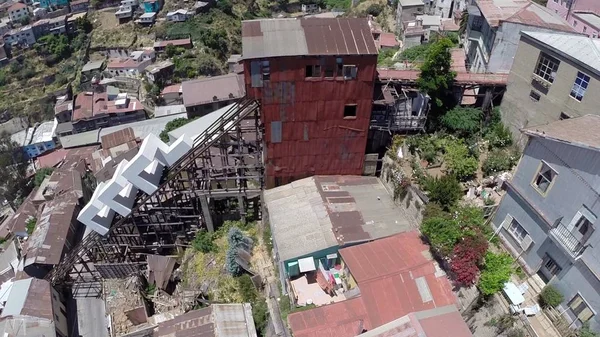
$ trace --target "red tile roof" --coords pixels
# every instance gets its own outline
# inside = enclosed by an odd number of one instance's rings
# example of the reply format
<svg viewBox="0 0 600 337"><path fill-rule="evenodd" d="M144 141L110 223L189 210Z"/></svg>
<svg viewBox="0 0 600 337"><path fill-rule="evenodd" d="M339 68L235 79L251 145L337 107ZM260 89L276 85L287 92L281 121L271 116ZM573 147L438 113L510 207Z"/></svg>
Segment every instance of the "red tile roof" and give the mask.
<svg viewBox="0 0 600 337"><path fill-rule="evenodd" d="M381 47L395 47L399 46L399 43L396 38L395 34L391 33L381 33L379 43Z"/></svg>
<svg viewBox="0 0 600 337"><path fill-rule="evenodd" d="M328 337L353 337L358 335L364 329L370 330L371 326L369 324L367 314L361 298L355 298L344 301L289 315L288 320L294 337L309 337L313 336Z"/></svg>
<svg viewBox="0 0 600 337"><path fill-rule="evenodd" d="M93 107L94 103L93 99L94 93L92 92L82 92L77 95L74 102L72 120L74 121L86 118L89 118L93 116Z"/></svg>
<svg viewBox="0 0 600 337"><path fill-rule="evenodd" d="M15 3L11 6L8 9L9 12L18 10L23 9L28 7L24 4L19 2L16 3Z"/></svg>
<svg viewBox="0 0 600 337"><path fill-rule="evenodd" d="M181 83L177 83L179 84L175 84L164 87L165 88L161 91L161 95L163 95L171 93L181 93L182 91L182 87Z"/></svg>
<svg viewBox="0 0 600 337"><path fill-rule="evenodd" d="M361 296L355 299L290 315L288 319L295 337L325 336L350 337L358 335L358 322L362 322L365 329L378 327L414 312L456 305L456 299L449 281L443 272L437 272L436 265L429 254L429 247L422 242L417 230L342 249L339 252L360 290Z"/></svg>
<svg viewBox="0 0 600 337"><path fill-rule="evenodd" d="M40 168L50 167L54 167L59 164L63 160L64 160L69 151L64 149L59 149L50 153L37 157L37 167Z"/></svg>
<svg viewBox="0 0 600 337"><path fill-rule="evenodd" d="M525 25L546 28L554 30L569 32L576 32L576 30L566 21L546 7L537 4L531 1L527 6L524 7L513 15L502 21L518 23ZM548 18L554 16L551 20Z"/></svg>
<svg viewBox="0 0 600 337"><path fill-rule="evenodd" d="M127 128L102 136L101 139L102 149L110 149L116 146L127 143L130 141L135 140L135 134L132 128Z"/></svg>
<svg viewBox="0 0 600 337"><path fill-rule="evenodd" d="M454 311L446 314L420 319L420 324L425 332L427 337L442 337L451 336L455 337L468 336L472 336L471 332L458 311Z"/></svg>

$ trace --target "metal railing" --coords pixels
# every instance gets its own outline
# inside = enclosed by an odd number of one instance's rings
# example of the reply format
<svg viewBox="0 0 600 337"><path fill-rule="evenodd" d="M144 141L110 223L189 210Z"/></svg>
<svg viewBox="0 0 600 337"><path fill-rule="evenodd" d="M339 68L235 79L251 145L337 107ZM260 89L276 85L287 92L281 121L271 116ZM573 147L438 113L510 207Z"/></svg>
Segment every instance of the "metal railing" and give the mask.
<svg viewBox="0 0 600 337"><path fill-rule="evenodd" d="M584 251L586 247L585 242L582 242L579 238L575 237L571 231L561 222L557 222L550 231L553 235L562 245L572 257L577 257L581 255Z"/></svg>

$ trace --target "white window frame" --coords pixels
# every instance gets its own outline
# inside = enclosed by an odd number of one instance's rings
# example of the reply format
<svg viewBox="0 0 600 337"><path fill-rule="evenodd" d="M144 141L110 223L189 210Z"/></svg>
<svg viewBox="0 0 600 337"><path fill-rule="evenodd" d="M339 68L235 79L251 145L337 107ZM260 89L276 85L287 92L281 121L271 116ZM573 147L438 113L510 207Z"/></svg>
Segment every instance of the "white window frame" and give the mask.
<svg viewBox="0 0 600 337"><path fill-rule="evenodd" d="M356 79L357 77L357 72L358 70L356 65L343 65L343 70L342 72L344 79Z"/></svg>
<svg viewBox="0 0 600 337"><path fill-rule="evenodd" d="M593 318L596 314L594 310L593 309L582 295L579 292L576 294L568 301L567 306L573 313L577 318L579 320L583 323L588 321ZM585 308L578 313L574 312L576 311L574 310L582 304L586 305L585 306ZM584 319L580 316L582 316L582 314L588 309L590 316ZM579 304L574 307L576 308L572 307L577 298L579 298L580 302Z"/></svg>
<svg viewBox="0 0 600 337"><path fill-rule="evenodd" d="M532 245L534 243L529 233L515 218L508 213L500 226L505 229L511 236L516 241L523 251L527 251ZM522 237L516 233L520 229L524 234Z"/></svg>
<svg viewBox="0 0 600 337"><path fill-rule="evenodd" d="M558 175L558 172L552 168L549 164L542 160L534 176L531 184L537 192L544 196L548 193L554 184ZM538 181L540 177L548 181L548 185L546 189L542 190L539 186ZM548 168L552 175L550 180L542 174L544 167Z"/></svg>
<svg viewBox="0 0 600 337"><path fill-rule="evenodd" d="M534 72L538 76L549 83L553 83L557 72L560 65L560 61L553 57L545 53L541 52L537 63Z"/></svg>
<svg viewBox="0 0 600 337"><path fill-rule="evenodd" d="M589 83L591 79L591 77L584 73L580 71L578 71L578 72L571 91L570 96L571 97L578 101L582 100L589 85Z"/></svg>
<svg viewBox="0 0 600 337"><path fill-rule="evenodd" d="M567 228L572 234L574 230L580 231L581 230L580 226L580 222L584 219L588 221L588 228L585 233L580 234L585 236L590 230L593 230L593 226L597 219L596 215L591 212L586 206L582 206L572 219Z"/></svg>
<svg viewBox="0 0 600 337"><path fill-rule="evenodd" d="M508 231L515 240L520 243L523 241L528 234L527 230L515 219L513 218L509 226Z"/></svg>

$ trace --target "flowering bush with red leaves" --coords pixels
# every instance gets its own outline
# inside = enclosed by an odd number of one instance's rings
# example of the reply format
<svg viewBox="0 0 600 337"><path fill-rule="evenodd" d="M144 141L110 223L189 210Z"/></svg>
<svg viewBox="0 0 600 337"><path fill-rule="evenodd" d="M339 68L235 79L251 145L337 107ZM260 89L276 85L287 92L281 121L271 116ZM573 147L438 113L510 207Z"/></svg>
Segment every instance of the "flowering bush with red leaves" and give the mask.
<svg viewBox="0 0 600 337"><path fill-rule="evenodd" d="M480 234L476 234L478 235L465 237L455 246L453 251L454 255L451 261L451 269L456 283L466 286L471 286L475 283L479 274L479 267L488 248L488 243L484 236Z"/></svg>

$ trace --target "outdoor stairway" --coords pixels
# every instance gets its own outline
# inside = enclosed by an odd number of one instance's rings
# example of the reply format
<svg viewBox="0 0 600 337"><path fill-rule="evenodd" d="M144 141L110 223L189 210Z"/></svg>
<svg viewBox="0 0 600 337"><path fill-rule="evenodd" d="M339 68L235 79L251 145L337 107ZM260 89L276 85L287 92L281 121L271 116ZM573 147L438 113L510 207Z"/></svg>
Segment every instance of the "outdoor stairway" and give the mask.
<svg viewBox="0 0 600 337"><path fill-rule="evenodd" d="M163 176L167 177L153 194L149 195L144 193L138 196L134 206L128 216L124 217L113 223L104 237L93 230L86 236L72 249L67 253L59 265L55 266L45 278L54 285L61 283L79 262L85 259L88 253L93 249L103 245L103 244L115 229L121 227L129 217L143 205L154 195L160 191L167 188L169 180L176 179L178 174L189 166L212 146L216 144L222 137L227 135L231 131L246 118L259 111L260 106L257 101L245 97L241 99L221 117L217 120L193 140L193 148L185 155L168 168L165 168L165 172ZM90 271L90 275L98 276L95 271Z"/></svg>

